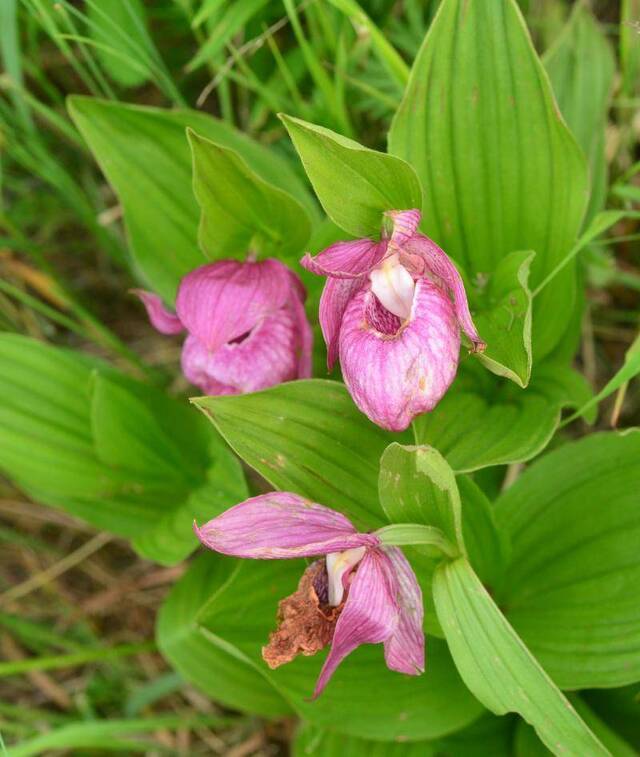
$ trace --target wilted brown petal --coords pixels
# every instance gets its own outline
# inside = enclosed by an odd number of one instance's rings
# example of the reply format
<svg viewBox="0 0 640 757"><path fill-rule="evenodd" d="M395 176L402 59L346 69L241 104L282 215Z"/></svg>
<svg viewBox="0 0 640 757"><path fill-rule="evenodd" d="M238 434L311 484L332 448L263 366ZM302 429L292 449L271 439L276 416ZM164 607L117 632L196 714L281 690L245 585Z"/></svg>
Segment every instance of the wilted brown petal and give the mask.
<svg viewBox="0 0 640 757"><path fill-rule="evenodd" d="M270 634L269 642L262 650L263 659L273 669L291 661L299 654L309 656L313 655L331 643L336 623L344 603L337 607L328 606L326 565L324 560L318 560L309 566L302 575L296 592L280 601L278 612L278 629Z"/></svg>

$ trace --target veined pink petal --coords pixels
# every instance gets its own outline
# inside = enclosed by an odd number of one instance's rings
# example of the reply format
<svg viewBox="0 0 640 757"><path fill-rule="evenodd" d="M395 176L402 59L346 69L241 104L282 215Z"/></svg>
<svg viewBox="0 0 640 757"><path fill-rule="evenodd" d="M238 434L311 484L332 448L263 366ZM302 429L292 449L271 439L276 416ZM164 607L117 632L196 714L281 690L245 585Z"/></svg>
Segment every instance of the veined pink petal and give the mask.
<svg viewBox="0 0 640 757"><path fill-rule="evenodd" d="M180 319L174 314L165 308L160 297L153 293L139 289L132 289L132 293L136 294L145 306L150 321L156 330L163 334L172 335L177 334L183 331L184 327Z"/></svg>
<svg viewBox="0 0 640 757"><path fill-rule="evenodd" d="M351 279L366 275L384 256L387 245L386 241L380 242L375 242L369 239L359 239L350 241L340 241L330 246L313 257L307 252L301 261L301 265L311 272L336 278Z"/></svg>
<svg viewBox="0 0 640 757"><path fill-rule="evenodd" d="M411 675L418 675L425 671L425 639L423 629L424 610L422 592L412 568L402 551L397 547L384 547L383 549L388 558L396 579L397 589L396 599L399 607L399 620L395 632L384 642L385 658L388 667L393 670Z"/></svg>
<svg viewBox="0 0 640 757"><path fill-rule="evenodd" d="M402 247L416 232L421 219L421 211L416 209L401 211L396 210L386 212L385 216L391 219L393 223L393 228L389 242L389 246L393 248Z"/></svg>
<svg viewBox="0 0 640 757"><path fill-rule="evenodd" d="M291 296L291 284L289 270L277 260L270 259L258 262L241 262L233 260L225 260L201 266L184 277L180 285L176 302L178 316L188 331L210 350L214 350L226 343L248 332L264 317L280 309Z"/></svg>
<svg viewBox="0 0 640 757"><path fill-rule="evenodd" d="M197 536L204 545L218 552L243 558L276 559L304 557L322 555L362 546L376 547L380 541L374 534L358 534L349 520L342 514L292 493L284 492L270 492L247 500L229 509L200 528L195 528Z"/></svg>
<svg viewBox="0 0 640 757"><path fill-rule="evenodd" d="M424 235L417 234L404 244L403 253L409 257L415 267L416 259L421 260L425 266L422 273L432 277L436 283L441 283L446 289L454 301L456 316L461 327L472 343L474 352L481 352L487 347L480 337L475 327L469 310L467 297L461 276L452 261L440 247Z"/></svg>
<svg viewBox="0 0 640 757"><path fill-rule="evenodd" d="M187 336L182 353L182 370L187 379L208 394L215 395L253 392L300 377L299 371L300 363L311 359L304 354L300 339L308 339L308 335L301 334L299 317L290 307L285 307L265 317L242 340L225 344L214 350L209 349L193 335Z"/></svg>
<svg viewBox="0 0 640 757"><path fill-rule="evenodd" d="M293 272L289 270L291 286L291 296L288 306L291 311L296 326L297 338L296 352L297 358L297 379L310 378L312 374L312 363L313 333L306 315L304 304L306 297L306 291L298 276Z"/></svg>
<svg viewBox="0 0 640 757"><path fill-rule="evenodd" d="M438 286L426 279L418 279L410 318L403 325L398 317L381 308L369 288L363 288L350 300L343 317L339 340L339 353L344 380L357 406L373 421L382 427L394 431L401 431L408 427L414 417L432 409L442 397L455 377L459 357L460 335L453 305L450 299Z"/></svg>
<svg viewBox="0 0 640 757"><path fill-rule="evenodd" d="M322 692L330 678L344 658L361 644L383 642L390 638L397 628L399 611L395 597L397 593L393 571L386 554L379 549L370 549L359 564L349 588L347 599L336 625L330 652L323 666L314 691L313 698L317 698Z"/></svg>
<svg viewBox="0 0 640 757"><path fill-rule="evenodd" d="M355 293L364 286L364 279L348 279L327 278L319 303L319 320L324 339L327 346L327 364L328 370L332 370L339 353L339 337L343 316L349 302Z"/></svg>

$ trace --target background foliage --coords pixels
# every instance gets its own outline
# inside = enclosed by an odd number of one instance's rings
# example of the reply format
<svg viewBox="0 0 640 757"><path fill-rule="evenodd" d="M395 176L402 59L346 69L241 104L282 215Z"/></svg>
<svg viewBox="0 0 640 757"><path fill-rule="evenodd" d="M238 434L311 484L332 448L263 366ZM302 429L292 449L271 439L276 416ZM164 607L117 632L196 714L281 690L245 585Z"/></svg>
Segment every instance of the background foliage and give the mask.
<svg viewBox="0 0 640 757"><path fill-rule="evenodd" d="M183 754L451 755L634 754L640 749L638 694L640 671L638 406L640 265L638 260L640 3L597 0L366 0L158 0L4 0L0 5L0 268L0 464L5 475L0 501L0 679L0 733L12 755L120 751ZM452 562L423 547L405 548L425 593L428 673L413 680L386 671L379 647L361 648L347 660L320 701L308 702L322 656L269 671L259 653L274 623L277 600L295 588L300 564L243 562L195 552L191 526L268 487L294 491L342 511L362 530L407 520L440 528L460 553ZM323 281L299 269L298 258L341 238L378 235L382 212L420 206L423 227L460 266L479 331L490 345L484 357L464 357L455 383L438 407L400 435L380 430L357 411L337 373L327 378L316 310ZM308 286L307 311L315 330L314 378L243 396L198 398L178 373L179 341L154 335L129 288L142 284L172 303L181 276L208 260L244 256L247 247L292 265Z"/></svg>

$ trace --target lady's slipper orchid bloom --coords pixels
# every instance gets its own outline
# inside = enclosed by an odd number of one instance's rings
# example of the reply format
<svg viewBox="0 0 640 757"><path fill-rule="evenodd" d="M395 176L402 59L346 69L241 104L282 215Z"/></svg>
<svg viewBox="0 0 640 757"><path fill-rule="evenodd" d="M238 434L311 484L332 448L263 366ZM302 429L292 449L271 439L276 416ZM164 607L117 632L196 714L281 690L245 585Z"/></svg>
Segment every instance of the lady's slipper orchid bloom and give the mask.
<svg viewBox="0 0 640 757"><path fill-rule="evenodd" d="M248 499L233 507L195 531L202 544L217 552L242 558L277 559L324 556L307 567L295 593L279 602L279 626L263 649L263 657L272 669L289 662L299 654L312 655L329 644L331 648L318 679L313 696L318 697L341 661L363 643L384 643L385 663L392 670L416 676L424 671L423 603L421 590L412 569L399 547L383 545L376 533L359 533L348 519L340 513L291 493L273 492Z"/></svg>
<svg viewBox="0 0 640 757"><path fill-rule="evenodd" d="M273 258L258 262L221 261L201 266L184 277L178 289L175 315L166 309L157 295L140 290L134 290L145 305L152 325L163 334L176 334L186 330L188 334L183 347L181 362L183 373L189 381L210 395L230 395L256 391L286 381L311 376L312 333L304 310L305 290L299 278L283 264Z"/></svg>
<svg viewBox="0 0 640 757"><path fill-rule="evenodd" d="M416 231L422 214L417 210L387 212L392 229L378 242L367 239L336 243L314 256L306 255L300 263L310 271L328 277L320 302L320 323L327 346L329 370L339 357L345 382L358 408L381 427L394 431L404 431L415 416L433 409L455 378L459 356L461 327L470 340L474 353L486 348L473 324L462 279L448 256L432 241Z"/></svg>

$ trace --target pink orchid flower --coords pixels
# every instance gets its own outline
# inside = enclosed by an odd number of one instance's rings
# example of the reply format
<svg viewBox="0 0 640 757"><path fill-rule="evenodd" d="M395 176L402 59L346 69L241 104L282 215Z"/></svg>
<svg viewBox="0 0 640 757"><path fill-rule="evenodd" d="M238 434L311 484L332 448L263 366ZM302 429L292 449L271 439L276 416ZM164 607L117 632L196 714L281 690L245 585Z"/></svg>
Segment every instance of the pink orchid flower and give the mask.
<svg viewBox="0 0 640 757"><path fill-rule="evenodd" d="M383 545L376 533L359 533L348 519L340 513L289 492L273 492L251 498L233 507L195 531L201 542L216 552L241 558L278 559L325 556L307 567L296 592L280 602L279 615L280 626L263 650L263 657L271 667L277 667L300 654L314 654L328 644L332 646L318 678L313 697L318 697L342 660L360 645L366 643L383 643L386 664L391 670L417 676L424 671L423 603L421 590L411 567L399 547Z"/></svg>
<svg viewBox="0 0 640 757"><path fill-rule="evenodd" d="M470 314L463 282L453 262L435 243L416 231L422 214L418 210L387 212L393 229L378 242L367 239L336 243L313 257L307 253L300 263L308 270L328 277L320 302L320 323L327 347L329 370L339 357L345 382L358 408L381 427L393 431L405 430L415 416L433 409L448 389L456 374L460 347L460 327L465 332L475 353L486 347L477 333Z"/></svg>
<svg viewBox="0 0 640 757"><path fill-rule="evenodd" d="M189 333L183 346L181 362L183 373L189 381L209 395L230 395L256 391L288 380L311 377L312 333L304 310L305 290L299 278L283 264L273 258L258 262L244 262L225 260L204 265L187 274L180 283L176 301L176 315L167 310L157 294L135 289L145 306L152 325L163 334L177 334L185 330Z"/></svg>

